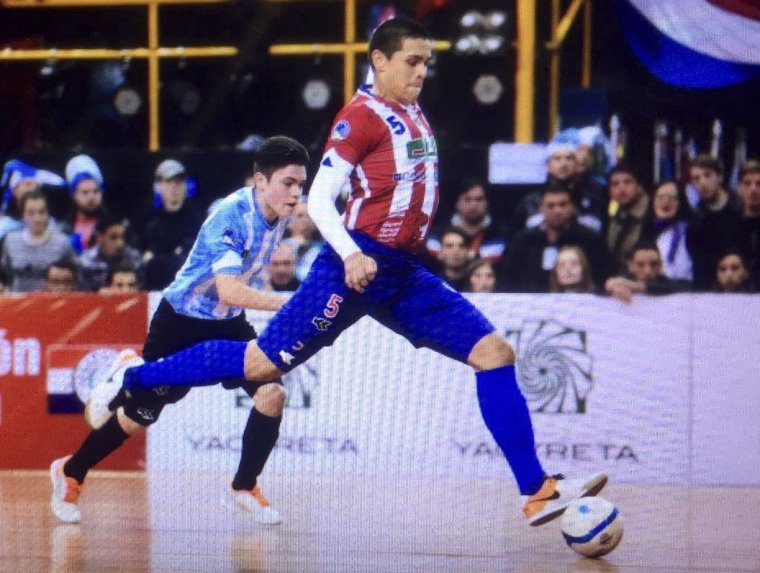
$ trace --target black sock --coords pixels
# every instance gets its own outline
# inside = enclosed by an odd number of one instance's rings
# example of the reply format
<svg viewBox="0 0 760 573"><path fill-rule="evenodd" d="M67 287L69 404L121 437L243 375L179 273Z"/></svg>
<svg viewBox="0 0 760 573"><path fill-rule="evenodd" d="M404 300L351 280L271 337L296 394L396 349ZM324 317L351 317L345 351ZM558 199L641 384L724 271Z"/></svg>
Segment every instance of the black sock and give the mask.
<svg viewBox="0 0 760 573"><path fill-rule="evenodd" d="M266 462L279 437L279 427L283 416L272 417L266 415L253 408L249 417L243 435L241 457L238 470L232 484L233 490L251 490L256 484L257 476L261 473Z"/></svg>
<svg viewBox="0 0 760 573"><path fill-rule="evenodd" d="M117 415L114 414L102 427L90 433L80 447L64 465L63 471L66 476L75 478L81 484L84 480L89 470L112 452L119 448L129 435L122 429L118 422Z"/></svg>

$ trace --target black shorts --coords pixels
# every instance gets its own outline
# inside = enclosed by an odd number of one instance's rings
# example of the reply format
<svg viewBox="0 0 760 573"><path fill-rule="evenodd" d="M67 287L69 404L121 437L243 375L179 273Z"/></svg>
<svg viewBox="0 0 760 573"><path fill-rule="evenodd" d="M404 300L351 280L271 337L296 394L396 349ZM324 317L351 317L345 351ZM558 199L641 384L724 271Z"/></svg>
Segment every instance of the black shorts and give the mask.
<svg viewBox="0 0 760 573"><path fill-rule="evenodd" d="M178 314L166 300L162 299L151 321L147 337L143 347L143 358L147 361L155 361L201 342L215 339L248 341L257 338L255 330L243 314L231 319L215 320L200 319ZM160 386L152 389L135 389L130 391L131 397L119 401L128 417L143 425L148 425L157 419L164 406L181 400L191 390L191 386ZM240 379L238 380L227 380L222 384L226 389L243 388L250 397L265 382L252 382Z"/></svg>

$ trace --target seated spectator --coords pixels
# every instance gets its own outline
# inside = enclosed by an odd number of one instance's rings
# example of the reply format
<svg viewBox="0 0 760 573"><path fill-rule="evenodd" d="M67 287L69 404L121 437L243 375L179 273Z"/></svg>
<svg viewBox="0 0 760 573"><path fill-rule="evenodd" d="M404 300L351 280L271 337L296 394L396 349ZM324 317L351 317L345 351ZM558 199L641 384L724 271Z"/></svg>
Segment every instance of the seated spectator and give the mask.
<svg viewBox="0 0 760 573"><path fill-rule="evenodd" d="M742 214L739 232L738 245L743 255L749 270L751 281L754 285L760 285L760 160L754 160L746 161L740 169L738 191L742 204Z"/></svg>
<svg viewBox="0 0 760 573"><path fill-rule="evenodd" d="M0 192L2 192L2 205L0 219L0 241L10 232L24 228L24 223L21 217L20 200L28 192L34 190L41 190L42 185L62 186L65 182L60 176L49 171L35 168L17 159L12 159L5 163L0 181ZM57 223L51 219L51 228L58 228Z"/></svg>
<svg viewBox="0 0 760 573"><path fill-rule="evenodd" d="M128 264L120 264L113 267L109 270L107 283L105 287L100 288L98 292L105 295L140 291L140 278L136 269L132 266Z"/></svg>
<svg viewBox="0 0 760 573"><path fill-rule="evenodd" d="M467 275L468 284L465 292L480 293L490 293L497 292L496 274L493 263L489 259L480 258L471 262L468 268Z"/></svg>
<svg viewBox="0 0 760 573"><path fill-rule="evenodd" d="M660 183L654 191L652 205L652 214L654 226L654 237L660 252L663 262L663 274L669 278L691 282L693 278L693 264L687 241L688 228L692 218L691 211L685 192L677 183L671 180L667 180Z"/></svg>
<svg viewBox="0 0 760 573"><path fill-rule="evenodd" d="M188 199L188 178L184 165L173 159L168 159L161 162L155 171L156 207L145 228L142 244L144 268L145 290L162 290L172 281L188 255L203 221L203 215Z"/></svg>
<svg viewBox="0 0 760 573"><path fill-rule="evenodd" d="M506 243L507 229L497 224L492 218L489 212L489 204L485 185L478 181L473 180L466 182L457 198L455 206L455 211L449 223L443 228L434 230L429 237L427 243L427 250L433 257L437 257L441 247L440 233L450 227L455 227L461 229L467 237L467 246L471 258L485 258L496 264L500 261L504 251Z"/></svg>
<svg viewBox="0 0 760 573"><path fill-rule="evenodd" d="M737 247L739 242L739 230L741 226L741 204L739 198L724 187L722 167L720 161L707 155L700 155L691 162L689 169L690 178L700 197L696 210L694 222L689 231L689 244L692 248L694 267L694 285L697 290L709 290L713 283L715 271L719 257L728 249Z"/></svg>
<svg viewBox="0 0 760 573"><path fill-rule="evenodd" d="M282 291L293 292L297 290L301 282L296 275L296 255L294 244L291 240L285 240L278 245L272 254L268 265L269 285L275 291Z"/></svg>
<svg viewBox="0 0 760 573"><path fill-rule="evenodd" d="M94 244L93 237L97 221L105 212L103 201L103 176L98 166L92 158L86 155L76 155L67 163L65 172L71 195L71 206L69 212L61 223L61 230L70 235L72 244L78 255Z"/></svg>
<svg viewBox="0 0 760 573"><path fill-rule="evenodd" d="M437 274L458 291L463 292L468 288L468 278L467 273L469 264L471 259L467 245L468 237L462 230L456 227L450 227L441 234L441 248L438 254L438 263Z"/></svg>
<svg viewBox="0 0 760 573"><path fill-rule="evenodd" d="M577 221L575 207L569 190L563 186L551 186L543 190L541 205L543 220L540 226L524 230L516 236L509 249L500 273L508 292L549 292L550 274L555 265L557 255L561 247L568 245L576 245L583 250L590 262L595 283L600 284L615 272L615 266L600 235Z"/></svg>
<svg viewBox="0 0 760 573"><path fill-rule="evenodd" d="M69 242L68 237L59 231L51 228L47 197L39 190L25 192L20 199L20 210L25 227L11 232L4 239L0 256L0 264L10 280L9 288L10 292L29 292L45 290L45 274L49 265L65 256L75 256Z"/></svg>
<svg viewBox="0 0 760 573"><path fill-rule="evenodd" d="M304 197L296 207L286 231L286 237L296 245L296 277L300 282L305 278L314 260L321 250L323 243L322 238L316 226L307 211L307 203Z"/></svg>
<svg viewBox="0 0 760 573"><path fill-rule="evenodd" d="M76 280L77 272L76 265L74 259L70 257L65 257L56 261L49 265L46 271L45 281L46 291L56 293L65 293L77 291L77 284Z"/></svg>
<svg viewBox="0 0 760 573"><path fill-rule="evenodd" d="M611 278L605 282L605 289L607 293L625 302L631 302L633 294L639 293L653 295L662 295L688 291L690 287L687 282L667 278L662 272L662 259L656 243L648 241L641 241L630 250L627 257L627 271L624 275Z"/></svg>
<svg viewBox="0 0 760 573"><path fill-rule="evenodd" d="M125 237L128 226L128 222L111 214L107 215L99 219L95 231L95 245L85 251L77 258L78 274L78 281L81 289L88 292L96 292L107 285L110 268L125 264L134 267L139 273L142 259L140 253L135 249L127 245Z"/></svg>
<svg viewBox="0 0 760 573"><path fill-rule="evenodd" d="M652 219L650 213L650 202L649 197L645 191L640 178L632 168L624 164L618 164L610 171L608 187L610 203L605 224L605 236L608 248L619 268L624 269L627 263L627 255L636 244L641 240L648 237L652 231Z"/></svg>
<svg viewBox="0 0 760 573"><path fill-rule="evenodd" d="M729 293L749 293L755 291L746 262L742 254L739 250L729 250L719 258L716 270L715 282L713 289L716 292Z"/></svg>
<svg viewBox="0 0 760 573"><path fill-rule="evenodd" d="M5 294L6 290L7 279L1 267L0 270L0 295Z"/></svg>
<svg viewBox="0 0 760 573"><path fill-rule="evenodd" d="M592 293L595 289L591 268L585 254L581 248L573 245L568 245L560 249L550 276L550 285L549 292L556 293Z"/></svg>

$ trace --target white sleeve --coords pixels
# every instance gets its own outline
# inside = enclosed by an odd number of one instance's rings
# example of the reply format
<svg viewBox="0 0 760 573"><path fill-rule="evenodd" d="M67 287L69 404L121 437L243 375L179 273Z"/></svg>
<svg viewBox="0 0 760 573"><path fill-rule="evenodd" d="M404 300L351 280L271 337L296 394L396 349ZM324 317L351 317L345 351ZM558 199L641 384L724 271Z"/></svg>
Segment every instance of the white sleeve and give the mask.
<svg viewBox="0 0 760 573"><path fill-rule="evenodd" d="M324 238L344 261L351 254L362 251L345 229L342 218L335 205L336 200L344 186L348 182L353 166L331 151L326 154L311 186L308 198L308 213Z"/></svg>

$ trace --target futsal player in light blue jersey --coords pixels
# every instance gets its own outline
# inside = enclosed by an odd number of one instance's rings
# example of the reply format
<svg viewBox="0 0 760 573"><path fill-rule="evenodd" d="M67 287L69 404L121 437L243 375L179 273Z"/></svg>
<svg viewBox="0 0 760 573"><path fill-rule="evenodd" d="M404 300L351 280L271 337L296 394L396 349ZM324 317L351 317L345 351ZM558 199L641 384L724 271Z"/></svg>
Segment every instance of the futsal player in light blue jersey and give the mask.
<svg viewBox="0 0 760 573"><path fill-rule="evenodd" d="M245 309L278 310L287 299L254 288L255 281L282 237L292 213L301 199L309 156L302 144L288 137L276 136L266 140L255 153L254 185L237 190L224 199L203 223L193 247L175 279L163 292L163 297L152 319L141 358L132 350L123 351L112 368L153 362L204 341L248 341L257 337L245 316ZM105 382L95 387L84 413L93 430L73 455L55 460L51 466L53 489L51 505L54 514L63 521L74 523L80 520L79 494L88 471L117 448L131 435L156 422L164 406L179 401L189 392L190 386L162 386L125 392L108 375ZM264 497L257 480L277 440L286 396L280 380L255 382L246 381L242 376L238 379L224 379L223 386L229 389L242 387L255 401L243 434L239 467L232 483L231 504L251 512L256 522L278 524L282 518Z"/></svg>

